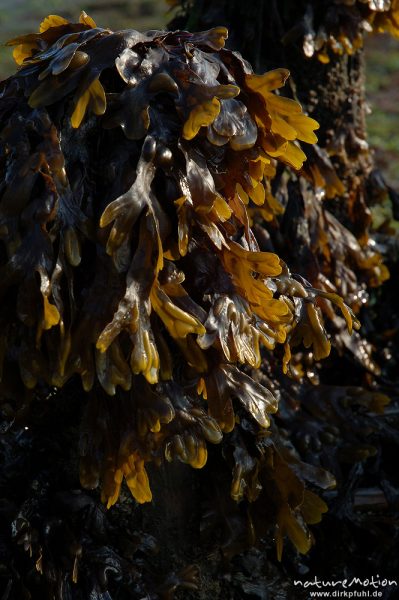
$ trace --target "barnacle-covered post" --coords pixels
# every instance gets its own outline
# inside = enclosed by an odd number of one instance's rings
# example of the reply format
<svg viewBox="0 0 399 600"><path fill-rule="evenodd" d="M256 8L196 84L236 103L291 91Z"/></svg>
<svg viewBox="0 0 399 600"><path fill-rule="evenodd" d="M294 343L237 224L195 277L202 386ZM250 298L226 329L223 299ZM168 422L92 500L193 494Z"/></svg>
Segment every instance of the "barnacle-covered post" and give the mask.
<svg viewBox="0 0 399 600"><path fill-rule="evenodd" d="M41 23L39 31L10 41L19 71L2 84L0 101L1 185L0 213L2 325L1 336L1 397L7 428L8 453L13 487L5 477L0 483L6 499L15 485L16 490L4 516L11 528L4 544L11 558L20 544L30 558L3 559L14 595L68 599L85 597L171 598L176 588L195 589L198 577L194 566L183 567L189 545L168 547L172 534L167 522L172 513L183 532L189 510L197 514L203 533L226 559L268 536L273 538L280 561L286 536L300 554L307 554L314 540L309 526L318 522L328 506L306 482L318 489L334 487L334 477L318 464L306 464L273 423L287 372L300 379L298 364L291 361L294 348L301 345L313 365L331 352L326 320L348 340L359 322L340 294L341 288L307 272L295 276L278 254L262 246L254 231L263 219L276 225L285 205L274 196L271 182L284 171L293 180L318 178L317 160L304 172L305 154L316 141L317 121L305 114L297 100L282 94L290 72L283 67L257 75L239 53L225 48L227 29L221 25L198 33L101 29L84 12L76 24L52 14ZM178 462L203 472L195 478L195 495L187 468L173 474L167 464ZM359 261L367 273L381 258L361 248ZM364 403L381 411L386 397L365 393ZM156 535L162 540L159 558L152 557ZM343 184L327 160L327 171L338 186ZM330 229L340 232L338 218L328 216ZM347 232L344 247L360 243ZM26 468L24 446L31 450L33 457ZM200 527L190 532L198 549ZM16 484L24 469L29 485ZM80 483L76 480L78 446Z"/></svg>

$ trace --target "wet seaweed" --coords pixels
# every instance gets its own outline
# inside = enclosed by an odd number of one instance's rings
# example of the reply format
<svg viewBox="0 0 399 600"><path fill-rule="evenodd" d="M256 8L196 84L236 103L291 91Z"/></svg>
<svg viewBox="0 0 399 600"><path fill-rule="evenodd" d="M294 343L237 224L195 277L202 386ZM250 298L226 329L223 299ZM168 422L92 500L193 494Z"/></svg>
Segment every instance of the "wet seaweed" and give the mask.
<svg viewBox="0 0 399 600"><path fill-rule="evenodd" d="M352 139L352 148L316 146L318 124L284 88L290 72L280 67L259 76L237 52L224 48L228 30L221 26L200 33L101 29L83 12L77 24L51 14L42 22L39 32L12 40L18 73L1 84L1 194L0 207L2 328L0 342L3 372L0 388L3 410L9 422L29 422L43 388L49 403L71 385L85 396L78 447L81 490L76 511L73 497L60 498L68 510L48 525L45 504L15 509L12 542L23 546L35 571L49 581L49 590L64 599L90 593L104 599L116 581L127 597L173 597L175 589L196 589L199 574L193 565L169 575L163 583L140 572L142 557L153 548L147 534L126 533L139 540L127 559L127 551L97 544L108 517L89 490L98 490L107 510L120 501L125 484L138 505L152 500L151 469L176 461L204 470L208 482L202 524L204 540L213 532L226 560L272 534L280 561L286 536L299 553L306 554L315 540L311 529L328 509L320 493L340 483L343 463L356 464L378 454L379 437L387 433L381 413L389 400L382 389L311 386L323 377L320 362L333 351L350 358L368 373L370 382L381 372L371 344L361 332L358 317L371 292L389 278L389 270L376 246L363 189L331 160L347 151L361 151L361 140ZM327 209L328 201L345 192L350 197L343 220ZM79 544L81 519L93 502L94 529ZM30 588L30 583L14 573L11 586ZM285 236L287 262L279 256L279 236ZM73 592L71 584L80 576L85 583ZM68 552L56 541L70 539Z"/></svg>

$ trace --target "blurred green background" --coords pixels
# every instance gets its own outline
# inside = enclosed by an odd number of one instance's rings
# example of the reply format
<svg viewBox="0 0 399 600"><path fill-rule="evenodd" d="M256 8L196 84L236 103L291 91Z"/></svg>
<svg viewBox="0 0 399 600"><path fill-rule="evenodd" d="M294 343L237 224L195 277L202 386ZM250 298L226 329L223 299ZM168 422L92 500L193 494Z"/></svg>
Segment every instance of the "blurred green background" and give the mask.
<svg viewBox="0 0 399 600"><path fill-rule="evenodd" d="M399 40L385 34L383 35L369 36L366 41L366 93L369 106L371 111L367 119L369 142L374 149L377 166L381 168L388 183L398 189L399 185Z"/></svg>
<svg viewBox="0 0 399 600"><path fill-rule="evenodd" d="M41 20L49 14L58 14L75 21L84 9L97 22L102 26L114 29L134 28L140 30L163 28L171 17L165 0L67 0L0 0L0 44L20 34L36 31ZM374 149L377 164L383 171L388 183L399 189L399 41L385 35L367 37L366 44L367 79L366 84L367 98L370 109L368 120L369 142ZM14 66L11 50L0 46L0 80L13 72Z"/></svg>
<svg viewBox="0 0 399 600"><path fill-rule="evenodd" d="M38 31L38 27L43 18L50 14L57 14L76 22L82 9L88 14L102 27L108 27L112 29L124 29L131 28L139 30L162 29L170 19L169 7L164 0L13 0L0 0L0 43L4 44L5 41L23 33ZM0 79L13 73L14 67L11 50L2 46L0 50Z"/></svg>

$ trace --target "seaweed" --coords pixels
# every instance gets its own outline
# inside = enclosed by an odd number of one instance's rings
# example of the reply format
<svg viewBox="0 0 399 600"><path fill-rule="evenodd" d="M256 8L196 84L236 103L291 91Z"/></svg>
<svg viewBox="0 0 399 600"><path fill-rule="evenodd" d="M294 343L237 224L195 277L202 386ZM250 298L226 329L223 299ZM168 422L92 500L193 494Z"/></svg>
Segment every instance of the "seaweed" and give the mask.
<svg viewBox="0 0 399 600"><path fill-rule="evenodd" d="M225 48L228 30L219 26L200 33L101 29L83 12L77 24L52 14L42 22L39 32L11 40L19 71L1 85L0 112L1 192L0 207L2 329L0 394L11 440L21 424L41 423L39 406L68 402L66 389L82 397L82 408L69 407L80 426L80 439L71 441L79 456L80 491L76 498L65 492L48 523L48 481L54 480L54 463L38 487L43 497L13 509L13 540L29 553L31 568L46 579L48 596L106 598L115 586L129 597L172 598L176 589L196 590L199 574L193 564L171 572L162 583L143 568L143 556L151 555L153 544L147 533L127 532L128 540L106 545L107 509L123 501L125 485L138 505L152 501L154 471L177 461L203 471L207 481L202 522L204 540L214 532L226 560L273 534L279 561L286 535L300 554L307 554L315 540L311 529L328 509L321 492L329 493L341 479L342 463L360 463L378 452L372 443L364 443L364 435L381 436L385 426L371 415L381 414L389 399L382 390L349 386L311 388L324 375L320 361L334 352L350 357L368 372L371 387L380 370L370 342L361 333L358 316L370 292L389 278L389 270L375 244L360 186L331 161L343 148L328 149L316 145L318 125L284 87L290 72L282 67L257 75L238 52ZM11 582L7 598L20 587L26 598L35 585L7 563ZM326 207L328 201L345 192L352 198L342 221ZM95 515L82 530L82 520L88 512ZM72 590L79 576L84 583Z"/></svg>

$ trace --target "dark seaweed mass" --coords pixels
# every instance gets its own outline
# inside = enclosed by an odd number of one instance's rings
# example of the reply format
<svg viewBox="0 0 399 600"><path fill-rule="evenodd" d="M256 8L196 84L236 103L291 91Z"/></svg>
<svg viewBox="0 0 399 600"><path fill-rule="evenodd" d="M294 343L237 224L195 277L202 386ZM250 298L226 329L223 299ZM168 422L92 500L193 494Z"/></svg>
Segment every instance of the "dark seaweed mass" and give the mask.
<svg viewBox="0 0 399 600"><path fill-rule="evenodd" d="M342 193L345 188L326 153L315 145L317 122L303 114L299 103L278 93L290 74L283 68L257 76L238 53L223 48L227 32L222 26L201 33L124 30L116 33L99 27L83 12L78 24L50 15L37 32L11 41L20 70L1 85L0 112L0 292L1 298L0 357L5 466L0 485L5 499L1 518L13 527L1 542L8 558L19 544L28 554L16 563L4 558L2 577L8 580L4 597L35 598L44 576L50 598L108 598L109 576L126 597L171 597L177 588L196 589L199 573L192 565L159 584L147 575L142 558L155 544L147 534L127 531L121 540L93 491L98 487L107 509L117 503L125 481L137 504L153 499L147 469L177 460L203 470L208 480L202 524L204 538L215 536L225 559L271 534L280 560L286 535L300 553L307 553L315 540L308 526L318 523L328 506L318 493L360 473L362 461L377 455L379 440L391 426L382 413L389 400L372 382L368 387L312 386L334 342L374 378L379 372L370 344L359 333L358 313L370 287L377 287L390 276L379 252L364 238L369 222L365 217L362 243L323 206L322 198ZM316 186L321 193L305 207L308 229L298 247L308 276L292 274L287 264L272 251L269 230L286 237L303 216L278 193L299 180L305 200L307 186ZM60 481L72 476L61 460L64 447L77 444L70 420L72 405L79 420L80 483L85 490L66 491ZM25 456L30 451L37 458L45 447L55 405L71 403L56 428L58 438L38 475ZM31 489L9 496L22 472L29 473ZM370 495L384 505L389 495L372 483ZM364 506L364 491L350 496L350 519L356 504ZM70 394L84 398L79 409Z"/></svg>

